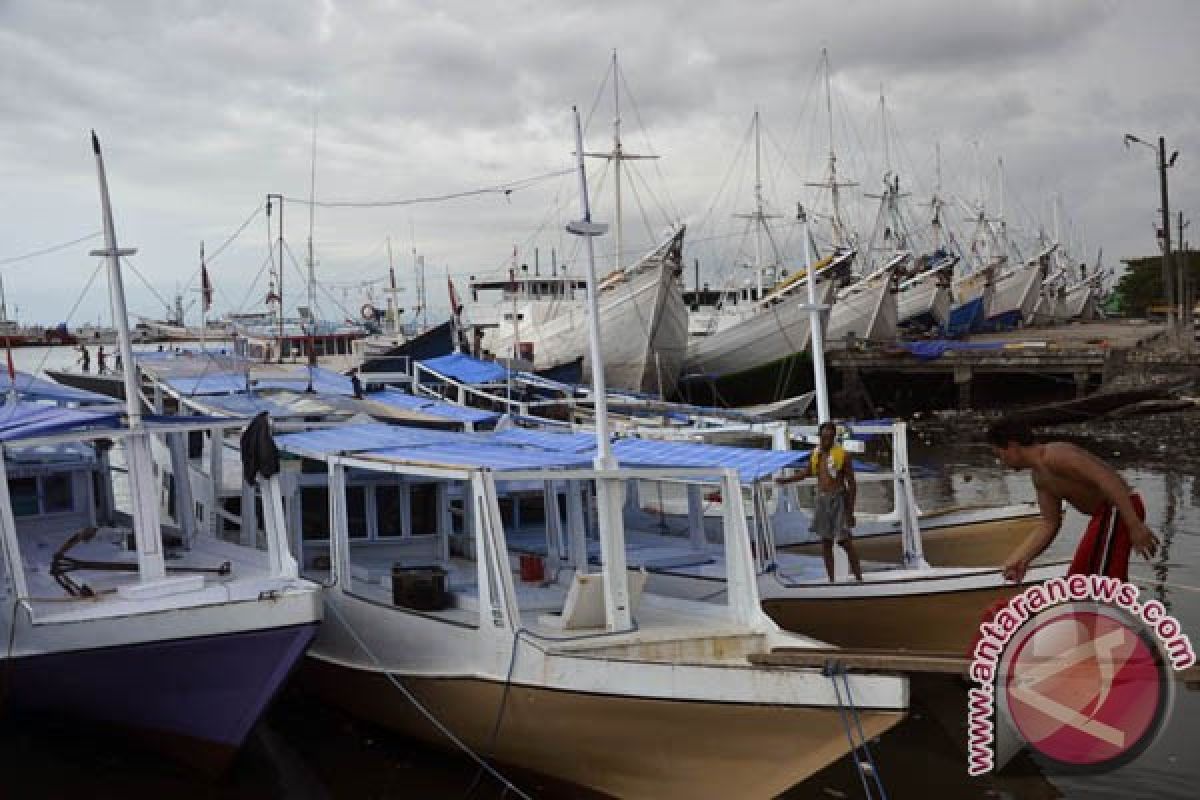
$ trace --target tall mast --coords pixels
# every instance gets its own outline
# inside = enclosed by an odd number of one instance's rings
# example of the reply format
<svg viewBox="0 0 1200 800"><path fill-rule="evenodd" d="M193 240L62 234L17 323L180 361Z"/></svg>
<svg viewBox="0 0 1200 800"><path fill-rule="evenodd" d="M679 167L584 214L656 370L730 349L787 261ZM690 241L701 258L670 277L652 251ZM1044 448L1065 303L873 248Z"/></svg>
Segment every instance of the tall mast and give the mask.
<svg viewBox="0 0 1200 800"><path fill-rule="evenodd" d="M615 165L615 218L616 228L615 237L616 249L614 269L618 271L621 267L623 248L623 221L621 196L622 174L622 145L620 131L621 124L619 86L619 69L616 50L614 50L612 58L614 105L614 120L613 127L614 131L613 150Z"/></svg>
<svg viewBox="0 0 1200 800"><path fill-rule="evenodd" d="M315 206L315 176L317 113L314 109L311 147L310 176L309 217L307 248L308 292L308 301L310 317L314 325L315 333L316 311L316 294L315 263L313 247L313 237Z"/></svg>
<svg viewBox="0 0 1200 800"><path fill-rule="evenodd" d="M752 220L754 224L755 260L754 264L757 298L762 299L765 289L764 274L767 268L763 256L763 237L768 234L766 220L775 216L766 214L764 208L761 173L760 117L758 109L753 114L753 125L755 141L755 210L748 214L736 214L735 217Z"/></svg>
<svg viewBox="0 0 1200 800"><path fill-rule="evenodd" d="M0 321L7 321L7 314L6 303L3 285L2 276L0 276Z"/></svg>
<svg viewBox="0 0 1200 800"><path fill-rule="evenodd" d="M940 142L935 142L935 191L931 202L933 213L932 225L934 233L935 250L941 248L943 244L941 216L941 204L942 176Z"/></svg>
<svg viewBox="0 0 1200 800"><path fill-rule="evenodd" d="M622 162L628 160L654 159L658 157L624 153L621 137L620 95L619 90L621 77L618 63L617 52L614 48L611 63L611 72L613 83L614 109L613 138L613 149L607 153L583 153L589 157L603 158L614 161L615 243L614 270L620 270L622 265L623 245L622 188Z"/></svg>
<svg viewBox="0 0 1200 800"><path fill-rule="evenodd" d="M136 364L133 355L119 258L136 253L134 248L123 249L118 246L100 142L93 130L92 136L101 200L105 249L93 251L91 255L107 257L112 310L118 337L118 347L122 360L126 410L132 435L127 439L126 452L134 529L140 578L143 583L165 580L166 573L161 541L161 525L155 487L150 477L152 459L148 437L144 432L141 414L141 397L138 384Z"/></svg>
<svg viewBox="0 0 1200 800"><path fill-rule="evenodd" d="M885 164L885 172L891 173L890 150L890 145L888 133L885 96L881 84L880 91L880 103L881 125L883 141Z"/></svg>
<svg viewBox="0 0 1200 800"><path fill-rule="evenodd" d="M391 330L390 332L394 334L398 332L398 321L396 311L396 296L397 290L390 235L387 239L387 246L389 265L389 286L388 301L387 305L388 309L388 319Z"/></svg>
<svg viewBox="0 0 1200 800"><path fill-rule="evenodd" d="M606 628L611 631L630 629L633 624L629 593L623 530L621 480L612 478L609 472L619 466L612 454L609 438L604 367L599 341L598 304L594 259L593 237L604 234L608 226L592 222L583 152L582 129L577 108L575 111L576 152L580 191L581 219L567 224L568 232L585 237L587 254L587 296L589 343L592 374L592 386L596 420L595 429L597 451L593 464L598 473L596 481L597 514L603 573Z"/></svg>
<svg viewBox="0 0 1200 800"><path fill-rule="evenodd" d="M763 295L763 273L762 244L762 220L763 210L761 172L761 153L759 119L759 113L756 108L754 115L755 147L755 200L756 204L755 249L757 288L757 297L761 299Z"/></svg>
<svg viewBox="0 0 1200 800"><path fill-rule="evenodd" d="M849 240L841 214L840 203L840 188L858 186L853 182L838 182L837 177L833 122L831 86L831 69L827 48L822 48L822 64L824 68L824 79L826 94L829 152L829 170L828 179L824 182L806 183L810 186L829 188L831 192L833 244L837 247L843 247Z"/></svg>
<svg viewBox="0 0 1200 800"><path fill-rule="evenodd" d="M799 212L804 242L804 259L808 297L808 310L810 325L810 345L814 375L814 382L818 408L818 422L823 423L830 419L829 393L827 388L824 355L824 332L821 320L821 307L817 305L816 285L817 276L814 270L815 261L812 246L807 212L800 208Z"/></svg>
<svg viewBox="0 0 1200 800"><path fill-rule="evenodd" d="M1005 195L1003 158L998 156L997 163L998 199L998 215L997 220L1000 234L999 236L1002 255L1006 259L1009 255L1009 243L1007 231L1007 225L1005 217Z"/></svg>

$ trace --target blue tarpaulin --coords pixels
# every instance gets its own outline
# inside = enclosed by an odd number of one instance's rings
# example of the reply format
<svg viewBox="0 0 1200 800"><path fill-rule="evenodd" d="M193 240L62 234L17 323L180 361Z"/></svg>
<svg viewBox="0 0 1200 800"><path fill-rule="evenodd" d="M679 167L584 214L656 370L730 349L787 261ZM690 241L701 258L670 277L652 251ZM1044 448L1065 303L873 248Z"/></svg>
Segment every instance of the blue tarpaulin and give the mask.
<svg viewBox="0 0 1200 800"><path fill-rule="evenodd" d="M7 442L74 431L85 431L95 429L127 429L124 408L120 406L113 406L90 408L69 408L32 403L19 402L0 405L0 441ZM145 430L152 433L159 426L176 426L191 423L223 422L230 423L230 419L200 416L175 416L143 415L142 419Z"/></svg>
<svg viewBox="0 0 1200 800"><path fill-rule="evenodd" d="M390 426L379 424L359 424L279 436L276 440L281 448L300 455L314 457L328 455L358 453L410 463L461 468L483 468L501 471L547 468L589 468L595 453L593 436L586 434L564 434L533 430L513 429L496 433L467 434ZM630 467L735 468L744 482L754 481L807 462L808 451L782 451L690 443L635 439L618 439L612 447L620 465Z"/></svg>
<svg viewBox="0 0 1200 800"><path fill-rule="evenodd" d="M70 387L23 372L16 372L15 382L9 377L8 372L0 372L0 395L7 395L15 385L17 393L22 400L43 400L91 405L98 404L112 404L116 401L111 397L97 393Z"/></svg>
<svg viewBox="0 0 1200 800"><path fill-rule="evenodd" d="M429 369L441 375L463 383L475 385L502 382L507 380L507 371L505 367L494 362L483 361L461 353L452 353L447 355L418 362Z"/></svg>
<svg viewBox="0 0 1200 800"><path fill-rule="evenodd" d="M198 375L173 377L166 381L170 387L184 396L197 396L231 394L245 391L247 380L245 373L214 371ZM278 390L307 391L309 384L309 368L299 367L284 375L278 376L251 377L251 387L256 390ZM317 367L312 369L312 389L318 393L352 396L353 392L350 379L333 371Z"/></svg>
<svg viewBox="0 0 1200 800"><path fill-rule="evenodd" d="M418 396L395 389L386 389L381 391L366 394L365 399L398 408L415 411L449 420L474 423L474 424L495 422L501 417L499 413L462 406L426 397Z"/></svg>
<svg viewBox="0 0 1200 800"><path fill-rule="evenodd" d="M752 482L772 475L786 468L799 465L807 461L809 452L797 450L774 450L733 447L698 443L662 441L645 439L620 439L613 444L613 452L623 466L636 466L737 468L742 482Z"/></svg>
<svg viewBox="0 0 1200 800"><path fill-rule="evenodd" d="M966 342L950 340L932 340L928 341L908 342L903 345L904 349L922 360L931 360L939 358L947 352L960 351L1001 350L1005 345L1001 342Z"/></svg>
<svg viewBox="0 0 1200 800"><path fill-rule="evenodd" d="M457 468L488 469L499 472L521 470L548 469L590 468L592 464L590 455L543 449L466 440L380 450L371 452L372 457L391 458L408 463Z"/></svg>
<svg viewBox="0 0 1200 800"><path fill-rule="evenodd" d="M120 428L123 411L114 407L107 410L74 409L20 402L15 404L9 403L0 408L0 441L11 441L59 433L71 430L100 427L105 428Z"/></svg>
<svg viewBox="0 0 1200 800"><path fill-rule="evenodd" d="M379 423L359 423L276 436L276 443L282 449L287 449L302 455L311 455L315 456L362 452L407 446L426 445L441 441L454 441L465 434L421 428L396 426Z"/></svg>

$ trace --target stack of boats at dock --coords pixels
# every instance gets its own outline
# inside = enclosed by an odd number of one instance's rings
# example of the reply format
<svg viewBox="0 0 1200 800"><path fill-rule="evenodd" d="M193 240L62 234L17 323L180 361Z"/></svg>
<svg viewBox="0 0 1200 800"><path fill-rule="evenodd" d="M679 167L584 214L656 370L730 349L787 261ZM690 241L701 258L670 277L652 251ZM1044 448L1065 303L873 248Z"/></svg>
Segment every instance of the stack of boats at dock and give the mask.
<svg viewBox="0 0 1200 800"><path fill-rule="evenodd" d="M278 481L284 524L302 576L324 586L325 620L309 652L303 680L324 697L368 719L445 746L444 724L465 744L498 760L621 796L676 796L744 791L757 796L783 790L847 751L835 679L810 671L755 665L751 658L780 649L842 645L964 652L985 607L1021 588L1004 582L994 564L1030 526L1031 506L922 515L913 497L903 423L881 421L847 426L847 447L862 451L875 439L886 440L894 461L874 467L860 458L860 483L876 483L895 499L891 513L860 516L859 545L867 562L864 582L828 581L808 531L808 513L792 486L777 486L773 477L806 466L815 430L774 418L779 409L729 411L657 402L632 394L612 394L615 470L595 469L594 402L587 390L459 355L416 365L406 389L382 384L402 376L362 373L357 380L320 370L288 372L198 353L139 355L142 393L154 414L239 420L267 411L283 458ZM255 526L261 492L243 482L238 440L214 437L180 460L163 459L162 473L191 486L197 515ZM901 678L851 675L848 688L869 738L893 725L903 714L907 690ZM602 525L598 488L604 480L621 499L621 513ZM1062 564L1032 569L1027 581L1063 573Z"/></svg>
<svg viewBox="0 0 1200 800"><path fill-rule="evenodd" d="M815 429L791 423L810 398L733 411L665 402L634 391L595 390L457 354L413 364L407 374L366 372L348 377L316 368L280 368L232 354L169 352L134 355L124 337L123 409L17 377L1 431L6 475L0 499L9 648L4 671L8 702L129 727L197 753L235 748L308 645L300 678L307 687L358 715L442 746L462 748L499 775L508 764L622 797L775 796L897 724L908 710L907 678L766 664L771 653L845 645L964 651L986 606L1022 588L1005 582L994 564L1030 526L1030 506L923 514L916 504L903 422L852 422L843 431L864 483L877 483L893 505L888 513L860 516L865 581L826 580L797 485L773 480L795 469L806 475ZM119 257L97 143L115 315L124 320ZM1027 583L1064 572L1064 564L1031 568ZM584 216L572 231L594 236L583 180ZM107 494L119 453L128 480ZM587 318L601 328L602 287Z"/></svg>

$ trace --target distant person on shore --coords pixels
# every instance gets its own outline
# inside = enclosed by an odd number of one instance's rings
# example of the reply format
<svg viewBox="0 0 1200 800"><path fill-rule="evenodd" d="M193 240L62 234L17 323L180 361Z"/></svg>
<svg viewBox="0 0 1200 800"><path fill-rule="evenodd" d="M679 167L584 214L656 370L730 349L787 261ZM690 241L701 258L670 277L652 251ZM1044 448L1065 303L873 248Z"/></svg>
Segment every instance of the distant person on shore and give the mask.
<svg viewBox="0 0 1200 800"><path fill-rule="evenodd" d="M1003 420L989 427L987 438L997 458L1007 467L1031 470L1041 517L1039 527L1012 554L1003 566L1005 579L1021 582L1030 563L1043 552L1059 532L1062 520L1062 504L1064 500L1092 519L1076 549L1070 568L1070 574L1097 574L1128 580L1128 563L1133 549L1148 559L1154 556L1160 540L1144 525L1145 509L1141 498L1115 470L1083 449L1066 442L1037 442L1029 426L1014 420Z"/></svg>
<svg viewBox="0 0 1200 800"><path fill-rule="evenodd" d="M97 374L107 374L107 356L102 345L98 346L97 359Z"/></svg>
<svg viewBox="0 0 1200 800"><path fill-rule="evenodd" d="M810 457L810 466L806 473L779 479L779 484L788 483L814 476L818 479L811 529L821 540L824 562L830 582L834 582L834 542L841 546L849 559L851 569L857 581L862 581L862 572L859 558L853 543L852 530L856 523L854 512L857 492L852 460L841 446L836 444L837 425L828 420L818 427L819 444Z"/></svg>
<svg viewBox="0 0 1200 800"><path fill-rule="evenodd" d="M80 366L83 372L90 372L90 361L91 359L90 354L86 346L81 344L79 348L81 355L77 362Z"/></svg>

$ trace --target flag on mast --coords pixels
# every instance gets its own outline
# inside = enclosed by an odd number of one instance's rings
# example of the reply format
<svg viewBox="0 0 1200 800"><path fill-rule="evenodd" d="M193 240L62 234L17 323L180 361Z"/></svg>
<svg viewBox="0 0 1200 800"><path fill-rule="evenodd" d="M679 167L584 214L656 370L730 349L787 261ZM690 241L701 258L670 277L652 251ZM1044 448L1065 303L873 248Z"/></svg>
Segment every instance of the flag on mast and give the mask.
<svg viewBox="0 0 1200 800"><path fill-rule="evenodd" d="M211 308L212 302L212 287L207 270L204 255L204 245L202 241L200 249L200 253L202 268L201 272L202 290L202 301L203 309L206 313Z"/></svg>
<svg viewBox="0 0 1200 800"><path fill-rule="evenodd" d="M457 317L461 312L463 307L455 289L452 279L447 275L449 299L452 314Z"/></svg>

